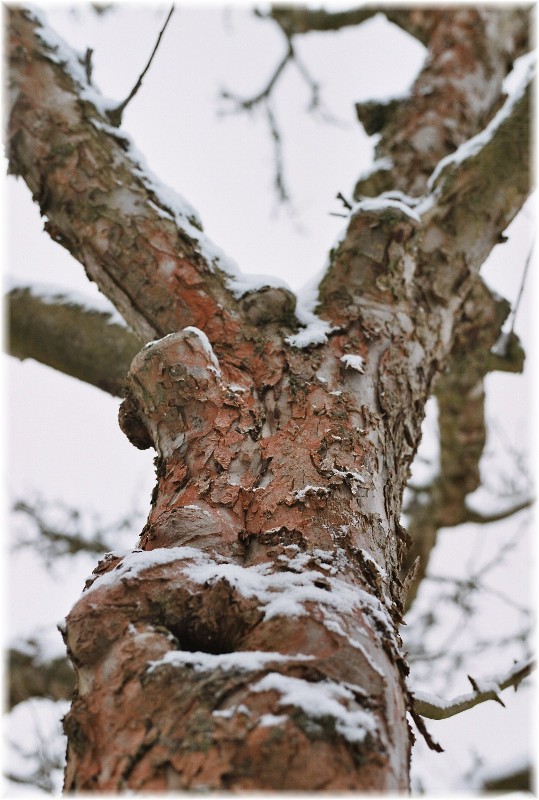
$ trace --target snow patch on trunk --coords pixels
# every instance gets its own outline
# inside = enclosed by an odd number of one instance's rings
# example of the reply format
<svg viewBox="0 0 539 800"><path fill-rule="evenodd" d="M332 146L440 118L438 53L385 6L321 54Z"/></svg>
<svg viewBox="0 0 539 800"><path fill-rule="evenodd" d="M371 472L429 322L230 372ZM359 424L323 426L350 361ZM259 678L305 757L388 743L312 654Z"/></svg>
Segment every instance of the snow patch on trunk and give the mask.
<svg viewBox="0 0 539 800"><path fill-rule="evenodd" d="M227 671L233 670L254 671L262 669L269 663L284 663L297 660L312 660L313 656L300 654L294 655L287 655L276 652L256 651L243 651L221 654L214 654L197 651L175 651L167 652L160 660L148 662L148 674L163 666L170 665L175 667L192 666L196 672L205 672L220 669Z"/></svg>
<svg viewBox="0 0 539 800"><path fill-rule="evenodd" d="M362 374L364 374L364 369L365 363L363 358L358 355L353 355L347 354L342 356L340 360L344 364L346 368L358 371Z"/></svg>
<svg viewBox="0 0 539 800"><path fill-rule="evenodd" d="M335 720L335 729L350 742L363 742L368 734L377 732L377 722L373 714L363 710L349 710L344 703L353 703L357 702L352 691L344 686L332 681L324 681L313 683L306 680L285 676L274 672L268 674L251 688L256 692L277 691L280 695L279 706L293 706L300 709L308 716L315 719L330 717Z"/></svg>
<svg viewBox="0 0 539 800"><path fill-rule="evenodd" d="M305 348L326 343L329 333L337 329L326 321L317 316L316 311L319 301L319 285L329 267L329 259L324 268L304 285L297 295L297 301L295 313L298 320L304 328L297 333L286 337L287 343L297 348Z"/></svg>
<svg viewBox="0 0 539 800"><path fill-rule="evenodd" d="M186 332L194 333L199 339L204 349L212 363L217 375L221 377L221 372L218 360L215 354L211 344L206 334L198 328L193 326L188 326L183 329Z"/></svg>

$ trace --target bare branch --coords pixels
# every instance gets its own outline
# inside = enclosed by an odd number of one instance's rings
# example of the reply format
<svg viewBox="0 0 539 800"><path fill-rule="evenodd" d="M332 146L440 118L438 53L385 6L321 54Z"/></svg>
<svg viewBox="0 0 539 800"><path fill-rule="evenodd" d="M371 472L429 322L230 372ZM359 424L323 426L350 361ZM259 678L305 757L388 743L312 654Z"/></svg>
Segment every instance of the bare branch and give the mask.
<svg viewBox="0 0 539 800"><path fill-rule="evenodd" d="M23 532L18 532L14 548L30 547L45 558L47 565L53 565L60 558L82 552L101 555L118 545L119 534L132 531L140 515L136 508L132 507L126 515L108 522L101 521L97 515L87 519L80 511L67 507L62 503L46 504L38 498L34 501L20 500L14 503L13 513L22 515L33 523L33 535L28 535L26 526Z"/></svg>
<svg viewBox="0 0 539 800"><path fill-rule="evenodd" d="M282 138L271 102L273 93L288 64L293 63L307 86L310 94L308 112L319 111L324 121L334 124L342 124L327 110L322 108L319 84L311 75L307 67L299 57L291 37L282 27L286 42L286 47L284 55L280 61L264 87L256 94L247 98L243 98L229 90L223 89L220 94L220 98L233 104L231 108L220 112L224 114L244 112L263 106L274 150L275 174L274 182L278 199L281 203L290 203L290 194L287 188L284 173L284 161L282 151Z"/></svg>
<svg viewBox="0 0 539 800"><path fill-rule="evenodd" d="M114 321L113 314L89 307L60 291L45 295L32 287L21 287L12 290L7 296L9 315L9 333L6 343L9 354L22 360L30 358L97 387L115 396L122 396L122 386L132 359L142 345L141 339L126 327Z"/></svg>
<svg viewBox="0 0 539 800"><path fill-rule="evenodd" d="M43 661L34 643L29 641L24 649L16 648L11 648L8 653L9 687L8 699L9 709L33 697L47 698L53 700L70 700L73 692L74 684L74 671L66 655Z"/></svg>
<svg viewBox="0 0 539 800"><path fill-rule="evenodd" d="M312 9L308 7L279 5L272 7L268 16L275 20L289 35L303 34L312 31L335 31L347 27L359 25L377 14L382 13L392 22L422 42L427 43L438 18L436 11L431 10L388 8L384 6L362 6L337 12L329 12L322 9Z"/></svg>
<svg viewBox="0 0 539 800"><path fill-rule="evenodd" d="M170 10L162 28L159 33L156 43L149 59L132 90L123 102L113 109L107 111L107 115L111 124L115 127L119 127L121 124L123 112L129 103L137 93L141 86L144 78L149 69L160 44L162 37L174 11L174 3Z"/></svg>
<svg viewBox="0 0 539 800"><path fill-rule="evenodd" d="M500 775L489 777L483 777L482 784L482 791L504 793L524 792L534 795L534 771L531 764L520 769Z"/></svg>
<svg viewBox="0 0 539 800"><path fill-rule="evenodd" d="M278 197L282 203L289 202L290 196L285 183L282 145L282 141L278 126L273 112L269 104L266 104L266 114L273 143L274 149L274 158L276 170L275 175L275 186Z"/></svg>
<svg viewBox="0 0 539 800"><path fill-rule="evenodd" d="M499 692L509 687L513 686L516 690L523 679L529 675L536 667L535 661L530 659L524 662L519 662L504 675L500 675L485 680L479 681L469 678L473 688L473 692L469 694L460 696L450 701L444 701L437 697L418 692L413 693L415 697L414 708L416 713L424 717L437 720L446 719L463 712L481 703L492 700L504 705L498 696Z"/></svg>
<svg viewBox="0 0 539 800"><path fill-rule="evenodd" d="M51 560L64 555L72 555L79 552L86 552L94 554L102 554L111 549L111 544L96 532L90 537L83 536L78 530L80 523L78 512L64 510L64 522L55 524L47 520L38 506L24 501L17 501L12 508L15 513L23 514L34 522L37 529L39 540L19 538L16 547L33 547L46 553Z"/></svg>
<svg viewBox="0 0 539 800"><path fill-rule="evenodd" d="M287 46L285 54L274 71L265 87L257 94L249 98L243 99L227 90L222 90L220 95L223 99L232 101L236 107L234 110L250 110L268 99L273 89L284 71L285 68L290 61L294 59L295 55L291 40L287 38Z"/></svg>
<svg viewBox="0 0 539 800"><path fill-rule="evenodd" d="M488 524L504 520L520 512L533 506L535 502L535 498L529 498L502 511L490 514L485 514L467 509L465 521L480 524Z"/></svg>
<svg viewBox="0 0 539 800"><path fill-rule="evenodd" d="M466 505L466 497L480 486L479 464L483 454L487 435L484 412L484 376L498 365L489 355L509 312L509 302L494 297L482 281L477 281L466 300L455 334L449 370L439 378L435 390L439 411L440 447L440 473L430 487L424 487L421 493L414 493L414 498L405 510L409 520L408 527L413 542L403 566L404 576L419 556L419 567L411 584L407 600L408 607L412 604L419 586L427 571L430 554L436 542L439 528L455 526L468 522L492 522L506 518L530 505L532 501L528 498L496 514L484 515L471 511ZM511 367L517 371L522 369L522 360L517 360Z"/></svg>

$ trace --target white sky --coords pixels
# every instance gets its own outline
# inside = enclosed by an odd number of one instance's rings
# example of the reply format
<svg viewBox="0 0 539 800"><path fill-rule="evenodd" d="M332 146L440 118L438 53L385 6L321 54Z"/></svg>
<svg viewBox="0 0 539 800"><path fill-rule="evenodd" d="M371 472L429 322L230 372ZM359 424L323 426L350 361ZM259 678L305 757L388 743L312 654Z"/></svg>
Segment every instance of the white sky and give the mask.
<svg viewBox="0 0 539 800"><path fill-rule="evenodd" d="M326 108L343 124L331 126L306 114L309 92L293 66L289 66L277 91L276 110L283 135L286 176L297 213L278 207L272 188L274 156L262 113L218 116L220 88L251 96L262 88L281 56L284 44L274 27L239 9L178 6L144 85L124 114L124 125L156 175L183 195L199 211L207 234L247 272L276 274L297 289L323 266L329 248L343 226L343 220L329 214L341 210L336 194L350 195L358 176L372 161L372 143L355 120L354 102L406 92L421 65L424 49L379 16L354 29L334 34L310 34L296 44L314 79L320 81ZM116 420L118 402L99 391L34 363L9 360L8 435L10 447L8 485L13 497L40 496L99 511L109 519L134 506L146 512L153 483L152 451L136 451L119 430ZM94 80L105 95L121 100L127 94L150 54L168 7L128 6L99 17L79 5L75 14L62 6L46 7L49 23L77 49L94 48ZM496 759L501 753L518 755L527 750L526 737L519 730L530 692L521 692L508 711L487 705L452 720L428 726L444 743L448 753L428 756L433 791L446 791L469 760L469 742ZM7 201L7 260L9 274L19 281L49 282L89 293L97 290L87 282L81 266L42 232L42 222L23 182L9 178ZM92 562L82 557L60 575L48 576L35 556L25 552L10 559L9 635L30 633L36 626L49 625L65 615L80 591ZM498 374L489 378L488 413L499 417L510 438L520 447L529 436L529 378ZM496 249L484 273L490 285L510 300L516 297L533 227L533 205L515 222L512 242ZM437 554L443 566L460 563L475 533L449 531L441 536L443 546ZM519 313L516 329L531 341L527 324L534 311L528 286ZM522 550L512 569L525 595L530 578L522 564ZM503 538L504 530L489 538L487 549ZM508 741L508 729L516 732Z"/></svg>

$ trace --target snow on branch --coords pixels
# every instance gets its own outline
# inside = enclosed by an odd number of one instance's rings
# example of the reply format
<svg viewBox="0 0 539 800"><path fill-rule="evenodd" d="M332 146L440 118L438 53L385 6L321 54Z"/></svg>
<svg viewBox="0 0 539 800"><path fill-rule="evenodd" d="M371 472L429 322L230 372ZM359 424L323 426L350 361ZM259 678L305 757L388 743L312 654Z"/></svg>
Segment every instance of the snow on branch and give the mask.
<svg viewBox="0 0 539 800"><path fill-rule="evenodd" d="M142 344L140 338L128 328L114 307L100 296L92 298L48 286L34 286L28 287L14 287L7 295L9 314L9 330L6 344L9 354L22 360L32 358L39 362L99 388L115 396L122 396L123 383L132 359Z"/></svg>
<svg viewBox="0 0 539 800"><path fill-rule="evenodd" d="M479 9L468 7L465 11L448 7L428 11L415 8L408 12L397 8L422 28L426 22L424 43L428 45L428 54L406 102L362 103L358 109L360 120L364 119L370 133L381 132L375 148L375 159L391 158L395 166L392 171L378 170L366 179L360 178L354 192L354 199L396 189L418 198L427 193L427 180L440 162L477 134L496 111L503 97L504 81L513 62L529 49L530 17L528 9L505 8Z"/></svg>
<svg viewBox="0 0 539 800"><path fill-rule="evenodd" d="M433 192L443 184L444 180L450 172L450 168L457 167L469 160L480 155L483 150L493 142L503 126L509 124L514 115L514 126L519 125L519 118L516 109L518 105L529 92L535 72L535 53L533 52L525 57L524 61L526 68L524 76L519 84L509 96L504 104L485 128L481 132L464 143L455 151L442 159L437 165L428 182L428 191Z"/></svg>
<svg viewBox="0 0 539 800"><path fill-rule="evenodd" d="M432 226L433 235L451 237L456 253L465 249L467 266L470 272L478 271L503 231L519 211L531 190L530 152L531 136L531 118L530 105L532 89L531 70L526 78L482 133L470 140L449 157L443 159L435 170L429 182L432 194L416 208L427 226Z"/></svg>
<svg viewBox="0 0 539 800"><path fill-rule="evenodd" d="M270 17L276 21L282 29L290 35L303 34L312 31L318 31L322 32L339 30L346 27L357 26L379 14L384 14L387 19L423 43L427 42L430 35L437 21L437 16L432 10L422 11L418 9L390 8L376 5L372 6L365 5L340 11L328 11L300 6L278 5L273 5L268 15L256 12L259 16Z"/></svg>
<svg viewBox="0 0 539 800"><path fill-rule="evenodd" d="M424 717L437 720L446 719L463 712L479 704L489 700L493 700L504 706L504 704L498 696L501 691L512 686L517 689L520 683L534 670L536 665L534 659L528 659L517 663L507 672L487 679L477 680L468 675L468 677L473 689L471 693L459 696L451 700L446 701L436 696L417 691L412 692L415 699L414 706L414 711Z"/></svg>
<svg viewBox="0 0 539 800"><path fill-rule="evenodd" d="M89 277L112 302L144 342L188 326L204 329L212 342L236 341L242 336L241 311L236 299L250 290L281 284L269 276L243 277L234 263L206 237L196 211L174 190L164 185L150 170L129 136L111 125L108 115L118 104L104 98L89 81L79 57L50 29L42 17L23 9L9 9L9 48L12 88L9 127L9 172L23 177L46 218L45 230L83 264Z"/></svg>

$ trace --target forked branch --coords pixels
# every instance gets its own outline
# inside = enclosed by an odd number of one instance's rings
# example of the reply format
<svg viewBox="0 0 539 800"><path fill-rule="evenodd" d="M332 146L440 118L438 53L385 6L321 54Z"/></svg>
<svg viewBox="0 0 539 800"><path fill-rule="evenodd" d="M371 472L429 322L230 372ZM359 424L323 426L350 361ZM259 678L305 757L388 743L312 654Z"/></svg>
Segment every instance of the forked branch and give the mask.
<svg viewBox="0 0 539 800"><path fill-rule="evenodd" d="M473 689L471 693L457 697L449 701L445 701L435 696L419 692L414 693L415 698L414 707L416 713L424 717L437 720L446 719L463 712L479 704L492 699L503 706L505 705L499 697L499 693L505 689L513 686L516 690L521 682L535 669L536 663L532 658L515 664L507 673L480 681L468 676Z"/></svg>

